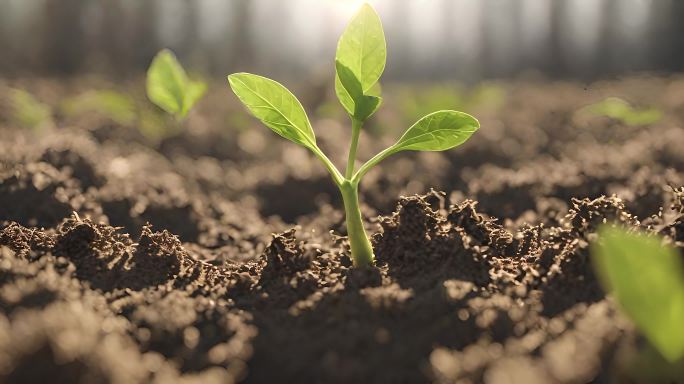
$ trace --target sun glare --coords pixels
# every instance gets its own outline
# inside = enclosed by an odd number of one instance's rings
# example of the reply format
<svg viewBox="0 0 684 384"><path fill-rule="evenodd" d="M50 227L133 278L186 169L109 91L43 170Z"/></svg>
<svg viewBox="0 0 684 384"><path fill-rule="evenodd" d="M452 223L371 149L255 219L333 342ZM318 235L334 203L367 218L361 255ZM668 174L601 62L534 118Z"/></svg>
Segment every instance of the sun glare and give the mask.
<svg viewBox="0 0 684 384"><path fill-rule="evenodd" d="M348 21L361 7L365 2L372 3L364 0L328 0L333 14L334 14L336 19Z"/></svg>

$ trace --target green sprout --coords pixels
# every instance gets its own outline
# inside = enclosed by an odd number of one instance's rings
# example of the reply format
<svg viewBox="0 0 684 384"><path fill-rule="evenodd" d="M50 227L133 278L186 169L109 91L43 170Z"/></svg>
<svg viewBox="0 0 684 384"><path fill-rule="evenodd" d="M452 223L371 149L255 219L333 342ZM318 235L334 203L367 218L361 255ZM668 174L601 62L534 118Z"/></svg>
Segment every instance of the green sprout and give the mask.
<svg viewBox="0 0 684 384"><path fill-rule="evenodd" d="M341 192L345 210L347 231L353 264L358 267L370 266L374 260L373 249L364 227L359 206L358 190L360 181L368 171L388 156L405 150L420 151L440 151L453 148L465 142L479 127L479 123L474 117L462 112L444 110L431 113L420 119L407 130L395 144L377 154L356 170L355 165L359 135L365 121L377 110L381 103L379 80L385 68L386 56L386 47L383 29L378 15L370 5L364 4L347 27L338 43L335 62L335 91L340 102L351 119L351 140L346 171L342 174L316 144L315 134L305 111L298 99L281 84L271 79L248 73L237 73L227 76L230 86L236 95L252 114L277 134L310 150L321 160Z"/></svg>
<svg viewBox="0 0 684 384"><path fill-rule="evenodd" d="M421 93L417 94L411 90L412 86L401 87L396 90L398 94L397 100L400 107L400 113L407 119L412 119L422 116L431 111L442 108L446 105L452 107L457 106L461 109L467 110L478 109L496 110L504 103L506 96L505 90L499 85L486 83L469 90L458 84L441 84L425 86L421 86Z"/></svg>
<svg viewBox="0 0 684 384"><path fill-rule="evenodd" d="M599 230L599 242L592 244L591 252L594 265L601 283L612 293L623 310L634 322L650 342L670 362L676 362L684 357L684 333L682 329L684 322L684 264L680 255L672 248L662 246L659 237L629 233L624 230L606 225Z"/></svg>
<svg viewBox="0 0 684 384"><path fill-rule="evenodd" d="M177 121L183 120L197 101L203 96L207 88L204 82L190 80L185 71L172 52L168 49L164 49L157 54L153 60L147 72L146 87L148 98L156 105L168 113L174 116Z"/></svg>
<svg viewBox="0 0 684 384"><path fill-rule="evenodd" d="M657 122L662 118L662 114L658 109L652 108L636 108L632 106L625 100L615 97L609 97L597 103L588 106L582 109L595 115L608 117L622 122L630 126L649 125Z"/></svg>
<svg viewBox="0 0 684 384"><path fill-rule="evenodd" d="M31 130L35 132L41 132L53 126L52 111L50 106L39 101L30 93L21 89L11 89L9 93L10 99L10 104L12 112L12 121L23 128Z"/></svg>
<svg viewBox="0 0 684 384"><path fill-rule="evenodd" d="M63 102L61 106L62 112L68 116L76 116L92 112L104 116L121 125L128 125L133 124L136 118L135 102L127 95L123 93L111 90L92 90L68 99Z"/></svg>

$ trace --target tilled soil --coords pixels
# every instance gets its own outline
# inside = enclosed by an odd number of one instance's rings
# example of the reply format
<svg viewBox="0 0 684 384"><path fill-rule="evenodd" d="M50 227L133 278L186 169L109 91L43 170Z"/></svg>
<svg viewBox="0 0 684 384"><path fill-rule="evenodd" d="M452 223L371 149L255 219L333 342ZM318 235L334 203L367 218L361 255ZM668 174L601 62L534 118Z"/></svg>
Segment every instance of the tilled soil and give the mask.
<svg viewBox="0 0 684 384"><path fill-rule="evenodd" d="M470 111L481 118L482 129L464 146L451 152L397 155L369 174L362 187L363 208L377 258L376 267L363 270L352 269L339 197L321 167L304 151L264 134L267 144L260 157L222 133L230 143L202 155L202 147L219 139L215 131L197 130L154 144L105 119L57 120L57 129L37 137L17 129L4 119L0 131L0 382L15 383L176 383L361 383L481 383L684 382L684 367L670 365L654 377L640 365L649 351L653 368L663 364L595 280L588 249L601 222L615 222L661 234L677 248L684 246L684 79L638 77L587 85L567 83L506 83L507 100L501 108ZM665 116L657 124L633 127L609 119L578 114L580 107L607 96L622 96L637 104L657 105ZM321 144L340 165L344 162L347 129L332 120L314 121ZM202 126L224 109L206 102L190 120L191 127ZM380 137L364 136L360 153L366 158L395 135L390 131ZM39 95L43 86L57 93L65 90L47 80L32 85ZM214 92L210 97L228 101L228 95Z"/></svg>

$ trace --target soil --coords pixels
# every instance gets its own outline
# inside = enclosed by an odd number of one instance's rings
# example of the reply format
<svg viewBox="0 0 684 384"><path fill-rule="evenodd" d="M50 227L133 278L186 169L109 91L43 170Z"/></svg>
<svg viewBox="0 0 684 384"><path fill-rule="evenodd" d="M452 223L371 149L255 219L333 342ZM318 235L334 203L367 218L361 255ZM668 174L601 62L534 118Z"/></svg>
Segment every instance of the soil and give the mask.
<svg viewBox="0 0 684 384"><path fill-rule="evenodd" d="M407 154L391 158L369 173L362 186L363 207L377 258L376 267L352 269L339 196L316 159L254 124L249 126L266 145L256 152L244 130L229 135L205 127L225 127L225 111L239 112L226 93L215 89L192 115L183 134L157 143L103 118L57 116L55 129L38 136L14 127L5 113L0 120L0 382L15 383L277 383L597 383L684 382L684 367L671 366L657 377L637 368L650 347L595 280L588 249L598 225L609 220L663 235L673 246L684 249L684 78L633 77L590 84L524 81L505 83L506 102L496 109L483 106L471 112L481 119L482 128L463 148L443 153ZM579 115L579 108L608 96L622 96L637 105L655 105L664 112L663 120L648 126L629 126L611 119ZM347 127L328 119L314 120L321 145L339 165L344 163ZM62 82L46 79L19 83L46 100L89 86L87 81ZM360 156L366 158L393 139L395 131L363 136ZM220 139L229 143L202 149ZM656 357L652 366L665 364Z"/></svg>

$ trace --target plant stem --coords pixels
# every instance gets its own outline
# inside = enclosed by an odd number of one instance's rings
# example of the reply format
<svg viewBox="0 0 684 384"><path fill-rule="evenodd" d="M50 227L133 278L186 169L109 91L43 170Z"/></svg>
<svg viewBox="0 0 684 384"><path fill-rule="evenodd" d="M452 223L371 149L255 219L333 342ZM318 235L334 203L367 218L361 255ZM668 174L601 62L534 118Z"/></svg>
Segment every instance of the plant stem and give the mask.
<svg viewBox="0 0 684 384"><path fill-rule="evenodd" d="M354 175L350 180L355 183L359 183L363 176L372 168L380 162L389 156L393 154L396 150L394 145L387 148L381 152L376 155L361 166L359 170Z"/></svg>
<svg viewBox="0 0 684 384"><path fill-rule="evenodd" d="M352 138L350 147L349 152L347 166L345 174L345 179L351 179L354 172L354 168L356 157L356 153L358 142L359 137L362 126L362 122L352 117Z"/></svg>
<svg viewBox="0 0 684 384"><path fill-rule="evenodd" d="M346 180L340 185L340 189L342 196L345 209L347 231L351 249L351 253L354 267L364 267L372 265L374 260L374 256L372 247L365 230L362 220L358 197L358 183L351 182L350 180Z"/></svg>
<svg viewBox="0 0 684 384"><path fill-rule="evenodd" d="M335 166L329 159L318 147L314 147L312 151L321 161L329 172L335 184L339 187L344 180L344 178Z"/></svg>

